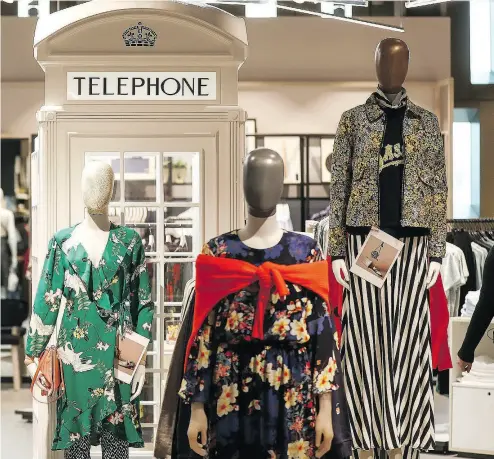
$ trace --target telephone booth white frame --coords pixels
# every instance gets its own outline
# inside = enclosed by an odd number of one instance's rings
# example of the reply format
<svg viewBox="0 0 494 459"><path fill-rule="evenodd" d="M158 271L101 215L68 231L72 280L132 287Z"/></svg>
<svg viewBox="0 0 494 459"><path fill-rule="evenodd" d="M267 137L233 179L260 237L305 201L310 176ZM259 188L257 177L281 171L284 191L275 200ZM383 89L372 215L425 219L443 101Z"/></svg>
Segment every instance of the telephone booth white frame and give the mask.
<svg viewBox="0 0 494 459"><path fill-rule="evenodd" d="M146 255L153 266L153 292L157 308L153 342L149 350L147 384L152 388L153 400L143 400L143 412L152 421L143 423L148 451L131 450L131 457L152 457L152 439L157 426L164 383L172 345L166 342L165 322L174 314L165 311L180 305L180 292L168 302L164 271L172 264L191 265L204 240L241 225L245 216L241 192L241 164L244 153L244 133L245 113L238 105L238 69L247 56L247 39L245 21L215 8L171 1L103 1L85 3L53 14L38 21L34 41L35 56L45 73L45 104L38 113L39 131L39 147L32 155L32 242L33 290L36 287L49 239L56 231L76 223L84 218L84 207L79 187L80 176L84 163L95 158L119 165L117 173L118 190L111 204L114 219L123 224L143 214L154 216L148 224L155 243ZM209 98L201 99L199 95L186 98L114 97L71 97L68 73L88 76L89 72L102 76L137 72L141 75L171 72L189 74L214 74L215 88ZM35 405L33 458L63 458L61 453L50 452L55 409ZM193 223L187 227L191 247L179 253L167 252L167 218L178 209L187 212ZM173 165L174 157L188 172L188 192L180 191L174 183L164 192L164 177ZM140 23L153 31L155 40L147 46L128 46L124 39L125 32ZM133 199L131 191L138 180L153 177L149 195L140 200ZM149 166L130 177L130 159L136 157ZM41 428L47 417L51 419L47 433Z"/></svg>

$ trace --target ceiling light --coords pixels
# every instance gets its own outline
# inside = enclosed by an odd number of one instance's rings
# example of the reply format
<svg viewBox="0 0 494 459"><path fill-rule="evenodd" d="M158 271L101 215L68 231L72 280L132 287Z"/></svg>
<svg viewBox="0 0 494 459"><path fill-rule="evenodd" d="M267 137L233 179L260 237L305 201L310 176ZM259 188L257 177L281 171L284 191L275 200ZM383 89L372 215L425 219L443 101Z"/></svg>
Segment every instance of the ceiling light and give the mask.
<svg viewBox="0 0 494 459"><path fill-rule="evenodd" d="M404 27L395 26L374 22L367 21L353 18L345 17L338 16L330 14L311 11L306 10L299 8L280 5L278 3L277 7L279 9L297 12L315 16L347 22L362 25L378 28L395 32L404 32Z"/></svg>
<svg viewBox="0 0 494 459"><path fill-rule="evenodd" d="M406 4L406 8L410 8L438 4L445 3L450 1L452 0L407 0Z"/></svg>
<svg viewBox="0 0 494 459"><path fill-rule="evenodd" d="M317 16L323 18L333 19L345 22L347 22L359 25L364 25L394 32L399 32L401 33L405 31L403 27L362 20L353 18L336 16L337 15L311 11L300 8L281 5L277 4L277 8L279 9L296 12L309 15ZM243 1L234 0L230 1L226 0L219 0L215 1L207 1L211 4L227 4L231 5L233 4L245 6L250 3L264 3L257 1ZM332 2L337 4L346 3L356 3L351 0L347 2L339 0L341 1Z"/></svg>

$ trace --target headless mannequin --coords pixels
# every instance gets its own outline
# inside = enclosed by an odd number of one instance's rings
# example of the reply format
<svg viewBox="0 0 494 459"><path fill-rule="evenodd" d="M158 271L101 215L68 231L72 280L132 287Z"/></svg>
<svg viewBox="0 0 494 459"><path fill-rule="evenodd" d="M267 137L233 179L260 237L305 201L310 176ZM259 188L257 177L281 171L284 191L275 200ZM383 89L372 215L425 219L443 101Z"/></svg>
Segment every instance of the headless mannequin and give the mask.
<svg viewBox="0 0 494 459"><path fill-rule="evenodd" d="M282 195L284 182L284 165L283 160L277 152L266 148L259 148L249 153L244 160L243 171L243 189L248 211L246 226L238 231L239 237L245 245L257 249L264 249L275 246L281 239L283 232L276 219L276 207ZM316 421L316 457L321 457L330 450L333 437L332 414L331 393L319 396L319 409ZM208 453L204 449L207 439L207 417L202 403L192 403L191 410L191 417L188 432L189 445L193 451L203 457Z"/></svg>
<svg viewBox="0 0 494 459"><path fill-rule="evenodd" d="M410 55L408 47L405 42L399 39L391 38L386 38L379 43L376 49L375 56L376 74L380 88L387 97L390 102L394 101L396 97L400 92L407 75ZM345 260L339 259L332 262L332 269L338 283L348 290L350 288L348 283L349 275ZM439 274L441 265L434 261L430 263L427 278L427 289L431 288L436 282Z"/></svg>
<svg viewBox="0 0 494 459"><path fill-rule="evenodd" d="M83 170L81 184L84 203L87 209L87 214L84 220L74 229L73 234L84 247L93 265L97 267L102 258L104 250L107 244L111 225L108 215L108 207L112 196L114 179L114 174L110 165L99 161L95 161L88 164ZM131 401L138 397L143 388L145 376L145 367L141 362L132 380L132 394ZM28 371L32 379L36 371L37 364L27 357L26 362ZM36 384L40 389L44 389L42 376L39 376Z"/></svg>
<svg viewBox="0 0 494 459"><path fill-rule="evenodd" d="M10 264L8 282L8 289L2 286L2 298L7 298L7 291L15 291L18 284L18 278L16 273L17 267L17 233L15 225L15 220L14 213L6 208L3 190L0 188L0 212L1 232L1 236L7 238L7 242L10 252Z"/></svg>
<svg viewBox="0 0 494 459"><path fill-rule="evenodd" d="M404 41L393 38L388 38L381 41L376 48L375 56L376 74L380 88L392 104L396 97L400 92L408 72L409 56L409 51L408 47ZM332 262L332 266L333 272L338 283L348 290L350 288L348 283L349 275L345 260L339 259ZM427 281L427 288L431 288L435 283L439 274L441 265L436 262L431 262L429 266ZM401 459L403 456L402 450L399 448L387 452L390 459ZM359 450L359 459L370 459L374 456L374 451Z"/></svg>

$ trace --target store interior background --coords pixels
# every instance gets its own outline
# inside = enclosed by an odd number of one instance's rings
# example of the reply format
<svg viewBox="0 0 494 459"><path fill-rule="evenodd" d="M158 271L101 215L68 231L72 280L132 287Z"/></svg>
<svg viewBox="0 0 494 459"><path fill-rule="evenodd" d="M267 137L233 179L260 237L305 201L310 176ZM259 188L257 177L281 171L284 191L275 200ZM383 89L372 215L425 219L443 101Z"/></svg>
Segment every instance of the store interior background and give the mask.
<svg viewBox="0 0 494 459"><path fill-rule="evenodd" d="M248 59L240 69L239 104L255 122L256 136L300 136L304 138L334 135L342 112L365 101L375 86L374 50L379 41L388 36L397 36L407 43L412 53L406 88L413 102L437 112L440 85L446 82L452 96L447 99L454 117L452 125L452 151L449 158L450 202L450 218L494 218L494 156L491 150L494 143L494 90L491 84L471 84L471 60L479 58L471 52L470 1L461 1L406 10L403 2L368 2L367 8L353 8L353 16L378 22L403 26L406 32L399 34L371 27L280 11L275 18L246 18L249 42ZM29 157L37 130L36 112L44 104L44 73L33 56L33 39L36 17L17 17L16 4L2 2L1 33L1 124L2 149L1 154L2 184L7 183L12 174L19 173L18 202L24 202L28 219L29 200ZM28 407L30 399L26 384L20 392L12 391L12 367L8 346L2 354L2 452L16 451L22 438L22 452L15 456L28 459L31 428L13 411ZM295 230L303 230L303 220L327 205L328 184L311 182L304 187L304 193L316 199L301 199L298 185L287 185L287 197ZM438 400L438 423L448 422L448 400ZM242 6L227 6L226 10L238 15L245 14ZM484 36L494 44L494 22ZM52 2L62 9L81 2ZM494 12L494 2L487 0L472 0L487 3ZM17 163L21 170L15 169L15 156L20 158ZM252 136L246 145L256 145Z"/></svg>

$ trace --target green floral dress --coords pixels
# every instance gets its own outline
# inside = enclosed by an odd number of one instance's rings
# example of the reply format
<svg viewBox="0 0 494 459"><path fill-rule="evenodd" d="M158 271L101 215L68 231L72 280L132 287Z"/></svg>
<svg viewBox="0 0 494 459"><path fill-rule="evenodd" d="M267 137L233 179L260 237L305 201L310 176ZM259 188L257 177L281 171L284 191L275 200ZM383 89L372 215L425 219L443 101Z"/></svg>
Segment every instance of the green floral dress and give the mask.
<svg viewBox="0 0 494 459"><path fill-rule="evenodd" d="M58 334L57 345L59 356L62 361L66 389L64 397L57 402L57 425L52 448L56 450L66 449L82 437L90 435L92 445L99 444L102 428L109 430L117 437L126 440L131 447L142 447L143 443L139 417L139 403L137 399L130 402L131 386L115 379L113 369L117 334L130 330L150 339L155 305L151 300L150 284L146 266L144 250L140 236L133 229L112 225L102 258L98 265L93 265L72 227L60 231L51 239L39 284L30 324L27 345L27 354L38 358L47 345L56 327ZM65 304L59 330L56 324L63 299Z"/></svg>

